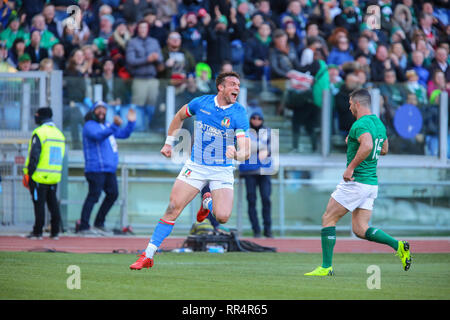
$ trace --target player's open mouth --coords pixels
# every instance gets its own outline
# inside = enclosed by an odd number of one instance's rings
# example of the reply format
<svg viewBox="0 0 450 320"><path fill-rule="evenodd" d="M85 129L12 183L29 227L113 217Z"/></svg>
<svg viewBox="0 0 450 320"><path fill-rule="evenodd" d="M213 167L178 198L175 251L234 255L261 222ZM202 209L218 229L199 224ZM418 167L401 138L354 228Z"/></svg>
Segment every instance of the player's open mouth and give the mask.
<svg viewBox="0 0 450 320"><path fill-rule="evenodd" d="M234 99L237 99L238 95L238 93L234 92L232 92L231 95Z"/></svg>

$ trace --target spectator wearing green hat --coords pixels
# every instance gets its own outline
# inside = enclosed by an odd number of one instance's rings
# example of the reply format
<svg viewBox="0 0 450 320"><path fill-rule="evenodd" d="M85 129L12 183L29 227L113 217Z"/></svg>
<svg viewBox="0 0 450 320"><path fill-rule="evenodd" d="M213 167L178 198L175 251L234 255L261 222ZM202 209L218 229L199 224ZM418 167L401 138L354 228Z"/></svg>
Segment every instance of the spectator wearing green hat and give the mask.
<svg viewBox="0 0 450 320"><path fill-rule="evenodd" d="M18 71L22 71L26 72L27 71L31 71L31 59L28 53L25 53L19 57L18 62Z"/></svg>
<svg viewBox="0 0 450 320"><path fill-rule="evenodd" d="M8 49L12 49L11 48L16 38L21 38L25 40L27 45L29 42L29 33L26 32L20 25L20 20L16 13L15 14L10 15L10 17L7 28L3 30L0 34L0 41L4 41Z"/></svg>
<svg viewBox="0 0 450 320"><path fill-rule="evenodd" d="M359 33L359 29L361 21L361 16L357 13L352 0L344 0L343 3L343 10L340 14L335 17L334 22L335 26L340 27L344 27L348 31L350 35L350 39L356 39Z"/></svg>

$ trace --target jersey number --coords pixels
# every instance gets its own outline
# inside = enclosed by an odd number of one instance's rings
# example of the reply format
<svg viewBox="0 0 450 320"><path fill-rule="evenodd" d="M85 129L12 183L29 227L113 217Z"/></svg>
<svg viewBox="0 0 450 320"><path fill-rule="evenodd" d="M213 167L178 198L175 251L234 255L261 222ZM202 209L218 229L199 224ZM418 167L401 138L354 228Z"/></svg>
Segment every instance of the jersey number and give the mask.
<svg viewBox="0 0 450 320"><path fill-rule="evenodd" d="M383 144L384 139L380 138L382 139L376 139L375 142L373 150L372 160L375 159L377 159L378 160L380 152L381 152Z"/></svg>

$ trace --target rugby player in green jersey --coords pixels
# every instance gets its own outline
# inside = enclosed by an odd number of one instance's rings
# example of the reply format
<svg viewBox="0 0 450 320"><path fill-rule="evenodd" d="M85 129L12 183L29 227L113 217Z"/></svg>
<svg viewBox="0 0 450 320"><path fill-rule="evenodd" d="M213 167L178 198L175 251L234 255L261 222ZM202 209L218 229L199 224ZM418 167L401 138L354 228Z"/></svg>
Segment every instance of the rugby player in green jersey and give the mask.
<svg viewBox="0 0 450 320"><path fill-rule="evenodd" d="M411 263L410 244L405 241L399 241L377 228L369 227L374 201L377 197L378 190L377 163L380 155L386 155L388 151L388 142L385 126L377 116L371 113L371 96L367 89L357 89L350 94L350 110L356 119L352 126L346 139L347 147L347 166L343 175L343 179L331 195L325 212L322 218L321 240L322 248L322 265L304 275L311 276L321 276L334 275L332 264L333 251L336 240L336 224L348 211L352 212L352 231L360 238L388 245L393 248L400 258L405 272L410 268Z"/></svg>

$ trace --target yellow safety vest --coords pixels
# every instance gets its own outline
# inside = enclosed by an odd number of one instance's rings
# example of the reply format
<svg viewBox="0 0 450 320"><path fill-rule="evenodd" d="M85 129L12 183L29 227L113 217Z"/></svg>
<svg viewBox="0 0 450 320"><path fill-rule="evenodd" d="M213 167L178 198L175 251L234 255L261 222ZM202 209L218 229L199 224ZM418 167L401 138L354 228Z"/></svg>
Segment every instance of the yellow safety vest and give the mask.
<svg viewBox="0 0 450 320"><path fill-rule="evenodd" d="M60 182L63 164L63 160L65 152L65 138L62 132L52 123L47 123L40 126L33 131L32 137L36 134L41 143L41 151L39 161L36 169L32 176L32 180L38 183L49 184L55 184ZM23 171L25 175L28 174L28 166L31 147L31 140L29 141L28 154Z"/></svg>

